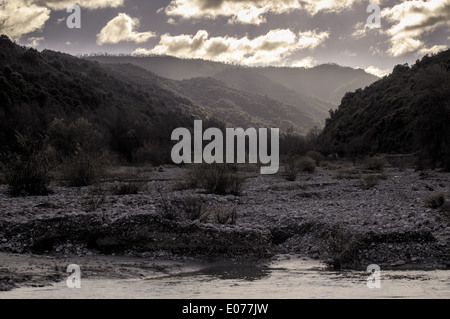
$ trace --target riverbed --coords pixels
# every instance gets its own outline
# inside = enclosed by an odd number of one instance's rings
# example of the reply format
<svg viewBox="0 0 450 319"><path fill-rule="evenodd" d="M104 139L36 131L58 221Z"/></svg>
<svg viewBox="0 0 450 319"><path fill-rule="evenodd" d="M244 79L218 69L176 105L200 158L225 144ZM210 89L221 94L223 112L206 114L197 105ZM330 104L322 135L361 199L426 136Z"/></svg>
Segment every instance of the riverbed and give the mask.
<svg viewBox="0 0 450 319"><path fill-rule="evenodd" d="M317 260L287 255L279 255L267 263L237 262L226 261L209 263L154 261L149 261L152 270L141 268L142 272L137 272L132 275L126 271L126 263L118 258L115 263L111 261L109 265L116 266L116 276L98 273L93 275L93 266L86 258L83 263L90 266L90 277L84 280L82 264L81 288L68 288L65 279L51 285L42 287L20 287L7 292L0 292L0 299L17 298L32 299L36 298L77 299L81 298L158 299L289 299L317 299L356 298L360 299L373 298L421 298L446 299L450 297L450 270L380 270L379 287L369 288L367 284L370 274L362 271L333 271ZM117 276L117 271L121 266L126 276Z"/></svg>

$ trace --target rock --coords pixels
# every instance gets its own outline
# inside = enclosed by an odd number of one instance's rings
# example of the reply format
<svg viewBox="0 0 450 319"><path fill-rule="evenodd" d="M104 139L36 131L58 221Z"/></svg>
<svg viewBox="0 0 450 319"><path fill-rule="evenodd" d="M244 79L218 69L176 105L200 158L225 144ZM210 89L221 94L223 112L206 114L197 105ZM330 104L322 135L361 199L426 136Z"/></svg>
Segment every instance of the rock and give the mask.
<svg viewBox="0 0 450 319"><path fill-rule="evenodd" d="M312 258L315 259L319 259L319 255L320 254L316 253L312 255Z"/></svg>
<svg viewBox="0 0 450 319"><path fill-rule="evenodd" d="M407 263L403 260L399 260L396 262L391 264L391 266L401 266L406 264Z"/></svg>
<svg viewBox="0 0 450 319"><path fill-rule="evenodd" d="M319 248L316 246L314 246L310 248L309 252L310 254L314 254L319 253Z"/></svg>

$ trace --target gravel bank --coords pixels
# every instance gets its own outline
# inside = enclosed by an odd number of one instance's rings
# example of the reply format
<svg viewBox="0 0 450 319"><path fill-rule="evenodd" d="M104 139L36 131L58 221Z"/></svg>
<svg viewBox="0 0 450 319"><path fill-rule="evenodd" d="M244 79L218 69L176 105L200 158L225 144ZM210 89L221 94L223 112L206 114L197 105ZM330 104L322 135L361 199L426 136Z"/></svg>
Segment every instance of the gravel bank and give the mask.
<svg viewBox="0 0 450 319"><path fill-rule="evenodd" d="M369 189L362 189L359 182L373 173L345 166L341 169L318 168L314 174L300 174L295 182L286 181L281 175L262 176L255 172L243 172L246 178L241 196L223 196L206 194L199 190L174 190L177 183L184 178L186 169L178 168L166 168L162 170L151 170L147 168L121 168L121 174L109 179L94 187L76 188L53 186L54 194L42 197L11 198L5 194L6 186L0 186L0 252L50 255L59 258L69 255L81 256L114 254L143 257L177 258L181 256L249 258L266 258L278 253L302 255L326 261L332 266L361 269L375 263L385 268L446 269L450 263L450 231L448 202L440 209L426 208L423 198L434 192L449 193L450 174L433 171L422 173L409 170L387 169L377 185ZM222 225L210 219L203 222L184 218L166 219L161 213L162 202L158 189L174 203L190 196L201 197L205 206L232 210L236 206L238 219L235 225ZM132 195L114 195L111 188L125 181L141 183L140 192ZM341 170L353 172L342 177ZM8 283L6 274L0 281Z"/></svg>

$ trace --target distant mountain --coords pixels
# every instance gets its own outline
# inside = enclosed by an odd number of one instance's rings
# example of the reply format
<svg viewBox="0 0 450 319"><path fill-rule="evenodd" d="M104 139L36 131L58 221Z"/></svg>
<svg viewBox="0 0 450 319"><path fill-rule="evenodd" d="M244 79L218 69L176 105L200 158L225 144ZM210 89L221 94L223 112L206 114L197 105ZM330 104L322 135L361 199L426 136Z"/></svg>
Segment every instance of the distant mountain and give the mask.
<svg viewBox="0 0 450 319"><path fill-rule="evenodd" d="M182 59L166 56L99 56L89 56L87 59L109 64L122 63L129 63L142 67L163 77L178 80L191 79L197 77L212 77L228 83L238 89L265 95L273 99L296 106L304 112L310 113L316 120L323 121L328 115L328 111L337 107L345 93L371 84L380 78L367 73L363 70L335 65L322 65L310 69L300 68L274 67L248 67L196 59Z"/></svg>
<svg viewBox="0 0 450 319"><path fill-rule="evenodd" d="M231 68L235 68L235 65L197 59L184 59L168 56L133 56L93 55L84 58L97 61L101 63L110 64L133 64L155 73L162 77L177 80L191 79L197 77L212 77L219 72Z"/></svg>
<svg viewBox="0 0 450 319"><path fill-rule="evenodd" d="M450 49L433 56L426 56L416 62L414 66L402 65L397 65L394 69L392 74L374 83L363 90L359 89L352 93L347 93L343 99L339 109L331 114L331 118L327 119L322 138L334 151L348 155L355 154L388 153L418 153L420 160L420 165L433 167L439 165L450 170Z"/></svg>
<svg viewBox="0 0 450 319"><path fill-rule="evenodd" d="M270 79L263 75L255 69L235 68L230 68L217 73L214 78L223 81L236 88L246 91L270 97L286 104L292 105L302 111L308 113L318 122L322 122L329 114L329 110L334 109L335 105L298 92Z"/></svg>
<svg viewBox="0 0 450 319"><path fill-rule="evenodd" d="M353 91L359 88L364 88L380 78L367 73L361 69L355 69L348 67L344 67L334 64L326 64L310 68L281 68L275 67L261 68L255 69L261 74L272 80L280 83L287 87L296 91L302 94L309 95L329 102L335 105L339 105L345 93Z"/></svg>
<svg viewBox="0 0 450 319"><path fill-rule="evenodd" d="M292 127L297 132L305 133L316 125L321 125L311 115L294 106L269 98L269 97L237 89L224 82L211 78L195 78L187 80L178 81L162 78L153 73L131 64L104 64L104 66L116 72L131 81L145 86L147 84L152 85L157 84L171 90L177 95L188 99L192 101L201 108L208 116L217 118L234 127L278 127L284 131Z"/></svg>

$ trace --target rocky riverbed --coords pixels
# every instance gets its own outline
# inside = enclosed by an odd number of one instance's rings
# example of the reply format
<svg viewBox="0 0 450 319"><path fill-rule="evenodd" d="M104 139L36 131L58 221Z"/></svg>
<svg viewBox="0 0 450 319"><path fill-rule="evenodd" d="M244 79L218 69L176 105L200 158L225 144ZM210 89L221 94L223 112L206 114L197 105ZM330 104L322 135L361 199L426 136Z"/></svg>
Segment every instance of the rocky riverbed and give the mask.
<svg viewBox="0 0 450 319"><path fill-rule="evenodd" d="M0 251L3 257L0 263L0 289L10 289L22 282L27 283L26 276L14 279L9 270L14 260L3 256L35 254L63 260L73 256L84 258L91 256L126 256L134 258L158 258L175 260L188 257L212 259L228 258L239 259L265 259L280 253L306 256L324 261L336 268L362 269L371 264L377 264L384 268L447 269L450 263L450 213L448 201L450 174L437 171L416 172L411 169L386 168L376 184L364 188L362 182L373 173L346 163L330 167L321 167L311 174L299 174L295 182L287 181L281 173L273 176L261 176L256 170L248 169L240 173L246 178L240 196L206 194L202 189L183 189L179 184L186 176L186 168L167 167L158 169L146 168L115 168L108 178L98 185L81 188L70 188L56 184L52 186L54 193L44 197L26 197L12 198L7 195L5 185L0 186ZM235 211L235 218L219 221L213 217L191 218L167 213L167 206L174 208L192 198L202 202L203 209L211 213ZM435 191L447 194L447 201L439 210L426 207L424 199ZM137 194L116 195L115 189L123 183L132 183L140 186Z"/></svg>

